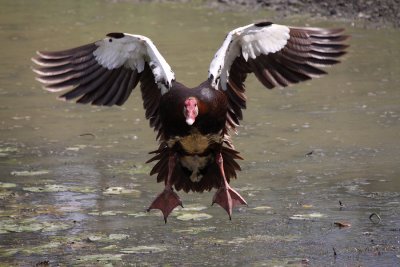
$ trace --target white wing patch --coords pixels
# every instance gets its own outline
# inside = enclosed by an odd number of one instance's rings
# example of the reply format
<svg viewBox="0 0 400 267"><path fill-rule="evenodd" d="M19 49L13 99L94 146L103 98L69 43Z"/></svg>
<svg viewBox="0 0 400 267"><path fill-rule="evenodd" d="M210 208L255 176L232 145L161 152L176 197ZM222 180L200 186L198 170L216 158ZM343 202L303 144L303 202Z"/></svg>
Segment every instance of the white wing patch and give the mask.
<svg viewBox="0 0 400 267"><path fill-rule="evenodd" d="M242 52L242 56L247 62L249 58L254 59L261 54L265 54L274 53L282 49L286 44L290 37L289 33L290 29L286 26L275 24L264 26L256 26L254 23L246 26L238 28L229 32L222 45L215 55L215 56L210 65L209 72L209 78L212 78L212 86L216 89L218 89L218 80L223 90L226 90L226 85L228 81L230 68L236 57L240 56L240 51Z"/></svg>
<svg viewBox="0 0 400 267"><path fill-rule="evenodd" d="M147 62L152 70L156 82L158 86L162 91L162 95L170 89L172 80L175 80L175 75L171 68L164 58L150 39L144 36L124 33L124 37L120 38L107 37L102 40L97 41L96 44L98 47L93 53L97 62L107 69L113 69L121 67L123 65L132 69L136 69L139 73L144 70L145 62Z"/></svg>

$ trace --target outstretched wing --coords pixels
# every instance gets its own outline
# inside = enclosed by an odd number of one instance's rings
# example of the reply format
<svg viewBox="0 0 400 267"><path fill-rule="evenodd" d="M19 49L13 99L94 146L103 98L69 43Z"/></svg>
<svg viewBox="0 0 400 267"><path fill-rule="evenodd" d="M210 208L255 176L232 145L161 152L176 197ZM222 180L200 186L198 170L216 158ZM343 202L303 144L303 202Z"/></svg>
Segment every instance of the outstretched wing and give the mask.
<svg viewBox="0 0 400 267"><path fill-rule="evenodd" d="M67 91L59 97L66 100L76 99L77 103L112 106L113 105L122 105L128 98L132 91L140 81L143 100L146 111L146 118L150 120L150 125L158 130L162 127L158 117L158 105L160 97L170 89L175 78L172 70L150 39L144 36L121 33L110 33L103 39L93 43L67 50L55 52L37 52L37 56L31 60L38 65L33 71L38 74L37 80L44 85L44 89L53 92Z"/></svg>
<svg viewBox="0 0 400 267"><path fill-rule="evenodd" d="M338 58L346 53L347 46L343 42L349 37L343 34L343 29L333 29L298 27L293 27L275 24L268 22L262 22L241 27L229 32L223 43L211 63L209 70L209 80L214 88L218 90L222 89L229 98L229 111L227 115L227 128L235 130L242 118L242 109L246 108L246 100L244 83L248 73L254 73L259 81L266 87L270 89L278 86L283 87L326 74L320 67L331 65L338 63Z"/></svg>

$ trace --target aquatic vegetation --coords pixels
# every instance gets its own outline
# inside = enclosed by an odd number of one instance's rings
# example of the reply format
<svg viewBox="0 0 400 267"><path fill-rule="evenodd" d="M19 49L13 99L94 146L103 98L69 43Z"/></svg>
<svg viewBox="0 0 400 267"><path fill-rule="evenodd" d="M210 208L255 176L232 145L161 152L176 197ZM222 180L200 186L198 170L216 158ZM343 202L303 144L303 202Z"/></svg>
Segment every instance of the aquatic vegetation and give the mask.
<svg viewBox="0 0 400 267"><path fill-rule="evenodd" d="M260 211L264 211L273 209L272 207L268 206L259 206L252 208L253 210Z"/></svg>
<svg viewBox="0 0 400 267"><path fill-rule="evenodd" d="M124 248L120 251L123 253L130 254L141 254L158 253L162 252L167 251L167 249L165 245L144 245L140 246L135 246Z"/></svg>
<svg viewBox="0 0 400 267"><path fill-rule="evenodd" d="M59 248L62 244L61 242L55 242L51 241L53 242L48 242L44 244L40 245L32 246L26 246L18 248L11 248L5 249L0 252L0 255L4 257L8 256L12 256L17 253L25 255L38 254L45 254L52 250Z"/></svg>
<svg viewBox="0 0 400 267"><path fill-rule="evenodd" d="M63 221L44 221L37 218L33 218L21 219L18 218L14 219L0 219L0 233L9 233L32 232L39 232L37 231L46 232L50 232L64 230L71 228L74 226L73 222Z"/></svg>
<svg viewBox="0 0 400 267"><path fill-rule="evenodd" d="M212 215L205 213L183 213L175 217L179 220L186 221L194 220L192 221L199 221L206 220L212 218Z"/></svg>
<svg viewBox="0 0 400 267"><path fill-rule="evenodd" d="M35 176L44 175L50 173L50 171L48 170L35 170L37 171L31 170L25 170L23 171L13 171L12 170L11 175L16 176Z"/></svg>
<svg viewBox="0 0 400 267"><path fill-rule="evenodd" d="M13 188L17 186L15 183L6 183L0 182L0 189L5 188Z"/></svg>
<svg viewBox="0 0 400 267"><path fill-rule="evenodd" d="M290 219L297 220L308 220L321 218L326 217L326 215L321 213L315 212L316 213L302 214L295 214L290 217Z"/></svg>
<svg viewBox="0 0 400 267"><path fill-rule="evenodd" d="M23 187L23 190L36 193L39 192L66 192L66 191L82 193L92 193L97 191L96 189L89 187L73 186L58 184L44 184L46 185L40 186Z"/></svg>
<svg viewBox="0 0 400 267"><path fill-rule="evenodd" d="M141 193L139 190L134 189L130 189L123 187L119 187L115 186L113 187L109 187L104 190L103 189L103 194L108 195L112 195L129 194L130 196L139 197L140 197Z"/></svg>
<svg viewBox="0 0 400 267"><path fill-rule="evenodd" d="M92 262L94 264L104 264L104 262L115 261L121 261L122 259L123 254L94 254L92 255L82 255L74 259L76 263L88 263Z"/></svg>
<svg viewBox="0 0 400 267"><path fill-rule="evenodd" d="M200 233L207 232L212 232L216 230L218 228L214 226L200 226L198 227L191 227L184 229L173 229L174 232L178 233L182 233L187 234L196 235Z"/></svg>

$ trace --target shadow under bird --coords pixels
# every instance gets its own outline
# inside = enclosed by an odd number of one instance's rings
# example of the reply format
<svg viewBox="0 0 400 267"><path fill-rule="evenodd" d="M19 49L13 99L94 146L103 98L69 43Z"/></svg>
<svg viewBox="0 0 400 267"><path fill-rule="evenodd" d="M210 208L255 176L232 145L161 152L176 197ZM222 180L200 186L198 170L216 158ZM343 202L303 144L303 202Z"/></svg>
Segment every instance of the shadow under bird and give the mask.
<svg viewBox="0 0 400 267"><path fill-rule="evenodd" d="M124 104L133 90L139 83L146 117L156 132L160 144L158 149L150 153L155 155L148 162L157 161L149 175L157 174L157 182L164 182L165 188L154 200L147 210L158 209L162 211L166 223L168 216L178 205L182 206L182 201L174 190L201 192L217 189L212 201L225 209L230 218L234 207L247 204L244 198L230 186L230 181L237 176L236 171L241 170L236 160L242 159L231 142L230 133L236 131L242 117L242 109L246 109L245 81L248 74L254 73L258 80L267 88L283 87L326 74L320 67L328 66L338 63L338 58L345 54L347 46L344 42L348 36L343 34L343 29L331 29L287 26L266 22L260 22L237 28L229 32L211 62L208 72L208 78L197 87L189 88L177 81L171 68L150 39L144 36L125 33L108 33L104 39L85 45L67 50L54 52L37 51L37 56L31 60L39 66L32 69L38 75L36 79L49 91L54 92L67 91L59 97L66 100L75 99L77 103L108 106Z"/></svg>

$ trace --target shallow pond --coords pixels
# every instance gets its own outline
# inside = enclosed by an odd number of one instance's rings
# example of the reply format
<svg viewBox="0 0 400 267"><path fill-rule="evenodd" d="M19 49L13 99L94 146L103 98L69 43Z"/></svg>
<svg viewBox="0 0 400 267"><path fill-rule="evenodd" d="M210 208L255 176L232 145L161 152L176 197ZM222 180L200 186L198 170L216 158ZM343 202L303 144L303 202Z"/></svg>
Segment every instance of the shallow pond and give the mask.
<svg viewBox="0 0 400 267"><path fill-rule="evenodd" d="M55 100L55 96L43 91L34 79L30 59L37 50L54 50L72 47L99 39L107 32L121 31L142 34L151 37L174 69L178 80L193 87L205 79L210 61L228 30L273 15L267 12L221 11L198 4L137 4L109 1L1 1L0 22L1 53L0 94L0 265L41 266L99 265L116 266L132 264L147 265L301 266L309 264L313 266L392 266L400 264L400 89L400 32L396 30L368 30L342 22L331 22L299 17L286 18L279 23L302 25L346 27L351 35L349 53L341 64L329 69L330 76L281 90L266 91L253 77L247 83L249 102L244 123L234 141L245 160L241 162L242 171L232 184L246 199L249 205L235 210L231 222L223 209L210 205L213 193L187 194L179 192L186 208L175 211L165 225L160 212L144 212L152 200L163 188L148 174L151 167L143 163L149 158L148 152L156 148L155 136L144 117L140 95L137 91L123 107L104 108L76 105Z"/></svg>

